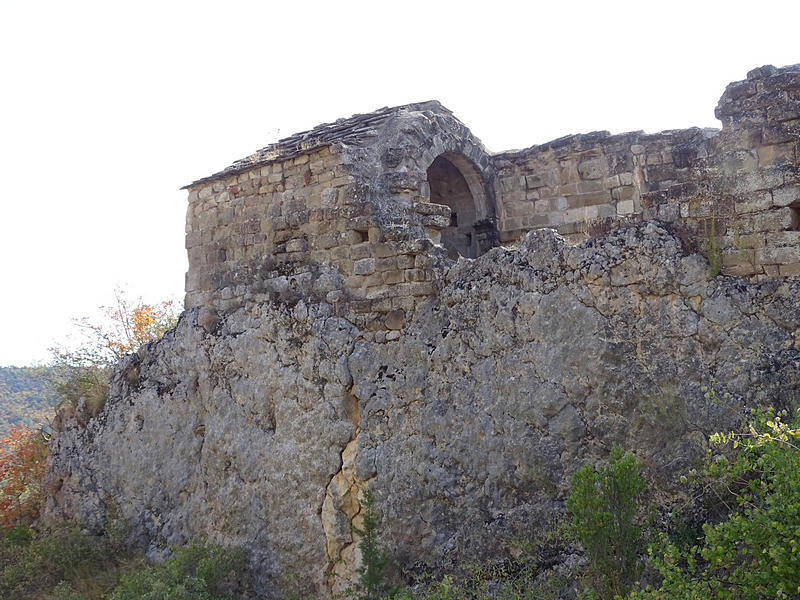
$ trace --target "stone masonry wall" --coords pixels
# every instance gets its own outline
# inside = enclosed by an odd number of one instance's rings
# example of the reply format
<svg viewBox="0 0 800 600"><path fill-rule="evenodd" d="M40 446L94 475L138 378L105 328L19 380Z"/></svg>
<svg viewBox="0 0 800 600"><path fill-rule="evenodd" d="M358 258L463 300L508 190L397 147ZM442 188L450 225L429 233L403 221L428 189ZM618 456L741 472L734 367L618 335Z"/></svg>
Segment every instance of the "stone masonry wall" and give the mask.
<svg viewBox="0 0 800 600"><path fill-rule="evenodd" d="M495 155L494 160L498 173L501 220L499 227L502 241L511 241L532 228L549 227L566 236L587 233L595 220L642 215L641 196L648 191L666 187L691 179L688 157L703 157L707 155L707 140L715 131L694 128L649 135L639 132L611 135L607 132L570 136L525 150Z"/></svg>
<svg viewBox="0 0 800 600"><path fill-rule="evenodd" d="M451 207L431 201L426 172L437 156L448 155L461 164L467 186L484 194L484 207L475 211L484 220L495 215L493 199L481 187L491 161L467 129L436 101L353 116L288 138L236 163L224 171L189 185L186 244L189 255L185 307L205 309L199 320L214 328L220 315L250 302L316 300L332 304L336 313L381 339L396 339L408 312L434 292L435 269L442 266L446 253L439 245L441 233L451 222ZM492 236L487 230L476 237L476 247ZM420 145L420 139L429 139L429 145Z"/></svg>
<svg viewBox="0 0 800 600"><path fill-rule="evenodd" d="M643 196L644 219L657 219L676 224L692 236L708 257L714 269L731 275L768 277L800 275L800 65L780 69L764 67L750 71L746 80L729 84L715 112L723 124L723 130L710 141L711 157L693 163L691 182L686 185L676 185Z"/></svg>
<svg viewBox="0 0 800 600"><path fill-rule="evenodd" d="M551 227L575 241L621 220L656 220L671 223L687 244L706 253L713 272L744 276L769 277L800 275L800 64L779 69L767 66L751 71L746 80L728 85L715 112L723 124L723 130L686 129L651 135L632 133L612 136L605 132L569 137L525 150L493 156L497 171L501 240L509 242L532 228Z"/></svg>
<svg viewBox="0 0 800 600"><path fill-rule="evenodd" d="M341 303L350 312L351 321L366 325L375 321L374 314L413 309L416 298L432 293L430 264L433 260L422 251L431 249L424 241L386 240L370 205L366 200L364 186L359 183L337 148L325 147L310 154L304 154L196 186L189 194L186 243L189 256L186 307L205 306L224 313L248 301L288 300L312 296L336 305ZM403 317L394 315L389 320L390 327ZM376 323L372 329L385 328Z"/></svg>
<svg viewBox="0 0 800 600"><path fill-rule="evenodd" d="M637 132L614 135L604 132L570 136L524 150L491 155L449 111L434 101L357 115L283 140L231 166L226 171L190 185L186 243L190 262L186 285L186 308L206 307L209 320L246 302L315 296L337 306L337 312L374 331L397 326L421 300L435 292L436 270L459 254L473 258L497 243L512 243L532 228L553 228L573 243L628 220L669 221L686 243L707 253L713 271L742 276L783 276L800 274L800 184L798 148L800 137L800 65L781 68L765 67L752 71L746 80L729 85L717 108L723 130L693 128L652 134ZM442 164L459 175L452 178L461 191L454 196L453 185L443 185Z"/></svg>

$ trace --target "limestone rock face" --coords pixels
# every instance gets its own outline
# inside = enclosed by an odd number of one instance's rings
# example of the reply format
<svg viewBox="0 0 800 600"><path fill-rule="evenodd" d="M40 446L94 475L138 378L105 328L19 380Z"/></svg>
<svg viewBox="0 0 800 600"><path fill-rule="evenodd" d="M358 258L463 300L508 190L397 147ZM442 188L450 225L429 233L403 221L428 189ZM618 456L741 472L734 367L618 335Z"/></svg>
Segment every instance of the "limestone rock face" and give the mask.
<svg viewBox="0 0 800 600"><path fill-rule="evenodd" d="M792 407L800 384L800 281L710 278L708 264L699 254L686 254L676 238L656 223L625 228L571 247L550 229L531 232L513 249L496 248L475 260L461 259L439 274L437 292L381 336L355 327L326 302L249 303L209 322L196 310L185 313L176 329L118 365L107 406L84 428L70 421L51 443L46 517L79 519L100 530L112 517L124 520L132 542L158 556L166 546L203 534L213 541L247 548L264 593L280 593L294 574L324 597L351 577L359 559L352 529L361 509L359 491L369 484L384 519L383 540L401 567L447 568L457 563L508 557L511 536L540 532L561 510L571 474L585 462L603 458L615 441L638 454L659 489L666 490L705 449L708 433L735 425L744 407L763 402Z"/></svg>

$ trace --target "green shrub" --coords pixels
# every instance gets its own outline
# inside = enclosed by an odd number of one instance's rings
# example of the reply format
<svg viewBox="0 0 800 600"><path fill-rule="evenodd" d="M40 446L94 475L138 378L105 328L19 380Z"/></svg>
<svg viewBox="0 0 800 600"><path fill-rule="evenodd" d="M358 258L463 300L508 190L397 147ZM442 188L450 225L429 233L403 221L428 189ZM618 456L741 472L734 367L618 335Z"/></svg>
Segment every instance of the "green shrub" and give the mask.
<svg viewBox="0 0 800 600"><path fill-rule="evenodd" d="M148 566L122 577L120 584L110 596L110 600L220 600L234 597L229 594L236 574L244 569L246 563L243 551L233 551L218 546L195 541L186 546L173 549L175 555L160 565Z"/></svg>
<svg viewBox="0 0 800 600"><path fill-rule="evenodd" d="M796 598L800 596L800 443L800 417L788 426L770 412L756 414L746 433L716 434L711 441L725 446L732 455L719 454L707 463L705 472L708 477L722 483L734 499L727 517L717 524L707 523L703 526L704 537L699 544L686 548L680 548L667 542L665 535L650 551L653 563L663 578L661 585L631 594L631 599L647 600L666 599L685 600L725 599L750 600Z"/></svg>
<svg viewBox="0 0 800 600"><path fill-rule="evenodd" d="M86 600L86 597L74 589L72 585L67 582L60 582L47 597L47 600Z"/></svg>
<svg viewBox="0 0 800 600"><path fill-rule="evenodd" d="M642 531L637 522L641 507L641 497L646 485L640 473L640 467L633 454L625 454L620 446L615 445L612 449L607 466L595 467L587 464L574 474L572 481L572 487L567 499L567 507L572 515L572 521L569 528L573 536L582 543L589 561L588 586L586 593L607 600L626 594L637 576L639 555L643 547Z"/></svg>
<svg viewBox="0 0 800 600"><path fill-rule="evenodd" d="M91 578L93 574L114 567L105 538L83 534L77 527L70 525L59 525L51 527L45 535L34 536L32 531L19 528L7 532L0 544L0 597L21 599L39 597L62 581L73 583Z"/></svg>

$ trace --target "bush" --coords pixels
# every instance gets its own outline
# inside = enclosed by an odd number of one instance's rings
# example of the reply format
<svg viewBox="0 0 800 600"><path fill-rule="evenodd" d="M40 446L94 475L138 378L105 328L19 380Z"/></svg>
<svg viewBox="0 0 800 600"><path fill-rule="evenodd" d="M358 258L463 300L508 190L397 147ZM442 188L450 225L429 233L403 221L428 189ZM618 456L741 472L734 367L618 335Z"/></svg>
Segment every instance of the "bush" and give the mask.
<svg viewBox="0 0 800 600"><path fill-rule="evenodd" d="M595 467L587 464L574 474L572 481L572 487L567 499L567 507L572 515L570 531L575 538L581 542L589 560L588 585L587 594L594 594L602 600L609 600L626 594L636 578L639 555L643 547L642 531L637 522L641 507L641 497L646 485L640 473L640 467L633 454L625 454L620 446L615 445L612 449L607 466Z"/></svg>
<svg viewBox="0 0 800 600"><path fill-rule="evenodd" d="M19 527L6 532L0 545L0 597L20 599L37 598L63 581L72 584L89 579L95 574L113 568L115 564L104 538L83 534L77 527L70 525L60 525L50 529L46 535L35 536L30 529Z"/></svg>
<svg viewBox="0 0 800 600"><path fill-rule="evenodd" d="M800 443L800 413L791 426L784 423L770 412L756 413L746 433L715 434L711 439L730 453L730 459L723 452L708 461L705 472L708 477L722 483L732 494L734 500L729 514L718 524L708 523L703 525L704 537L699 544L686 548L680 548L662 538L660 545L651 547L650 552L654 565L664 579L660 586L631 594L631 599L731 599L752 600L800 597Z"/></svg>
<svg viewBox="0 0 800 600"><path fill-rule="evenodd" d="M148 566L122 577L120 584L110 596L110 600L219 600L234 597L227 594L233 586L234 576L245 568L245 557L243 552L230 550L214 545L209 545L195 541L186 546L173 549L175 555L159 566Z"/></svg>

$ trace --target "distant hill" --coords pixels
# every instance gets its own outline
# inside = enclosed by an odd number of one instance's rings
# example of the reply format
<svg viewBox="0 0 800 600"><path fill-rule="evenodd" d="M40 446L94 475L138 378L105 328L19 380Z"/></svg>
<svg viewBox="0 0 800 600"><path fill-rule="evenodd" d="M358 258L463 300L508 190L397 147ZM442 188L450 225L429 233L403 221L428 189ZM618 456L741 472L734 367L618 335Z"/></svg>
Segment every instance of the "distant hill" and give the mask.
<svg viewBox="0 0 800 600"><path fill-rule="evenodd" d="M36 428L52 419L53 409L60 399L51 388L46 377L47 367L0 367L0 438L5 437L14 425L26 425Z"/></svg>

